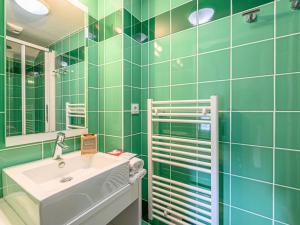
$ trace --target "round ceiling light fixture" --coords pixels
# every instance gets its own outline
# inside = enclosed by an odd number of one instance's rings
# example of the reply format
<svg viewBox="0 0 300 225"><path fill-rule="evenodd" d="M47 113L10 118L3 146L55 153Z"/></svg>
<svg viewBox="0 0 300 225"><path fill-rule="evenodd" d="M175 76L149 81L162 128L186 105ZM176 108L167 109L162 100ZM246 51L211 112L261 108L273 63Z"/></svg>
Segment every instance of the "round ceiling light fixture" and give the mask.
<svg viewBox="0 0 300 225"><path fill-rule="evenodd" d="M214 9L210 8L203 8L201 9L193 12L189 15L188 19L191 25L195 26L209 22L213 17L215 12Z"/></svg>
<svg viewBox="0 0 300 225"><path fill-rule="evenodd" d="M49 9L46 3L42 0L15 0L16 3L22 8L28 12L32 14L41 16L46 15L49 13Z"/></svg>

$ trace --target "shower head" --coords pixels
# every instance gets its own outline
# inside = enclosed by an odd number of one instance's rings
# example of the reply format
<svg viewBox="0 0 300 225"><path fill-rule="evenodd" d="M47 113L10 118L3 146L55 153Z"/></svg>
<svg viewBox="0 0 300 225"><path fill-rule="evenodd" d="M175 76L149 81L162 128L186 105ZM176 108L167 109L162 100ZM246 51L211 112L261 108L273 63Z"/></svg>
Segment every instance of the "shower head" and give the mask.
<svg viewBox="0 0 300 225"><path fill-rule="evenodd" d="M291 8L295 10L299 10L300 8L300 0L291 0Z"/></svg>
<svg viewBox="0 0 300 225"><path fill-rule="evenodd" d="M257 21L257 13L261 11L260 10L259 8L254 8L256 9L253 9L246 11L242 13L242 16L244 16L247 23L252 23Z"/></svg>

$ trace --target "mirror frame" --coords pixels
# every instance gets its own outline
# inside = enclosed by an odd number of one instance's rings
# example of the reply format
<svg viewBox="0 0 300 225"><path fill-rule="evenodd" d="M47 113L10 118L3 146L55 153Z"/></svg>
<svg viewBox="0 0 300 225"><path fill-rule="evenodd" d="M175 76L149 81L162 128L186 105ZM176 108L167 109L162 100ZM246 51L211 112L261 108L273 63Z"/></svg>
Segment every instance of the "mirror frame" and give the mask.
<svg viewBox="0 0 300 225"><path fill-rule="evenodd" d="M54 140L57 138L57 133L59 132L63 132L65 133L67 138L79 136L88 133L88 128L83 128L85 129L78 129L59 131L50 132L46 133L42 133L16 136L6 137L6 142L5 143L6 147L10 147L29 144ZM87 28L88 24L88 7L86 6L78 0L65 0L67 1L75 6L84 12L85 12L85 28L84 26L85 33L85 37L87 37L87 32L88 32ZM85 48L85 80L85 100L86 104L85 105L87 111L88 94L87 87L88 68L87 70L88 62L88 50L89 49ZM88 123L88 114L86 117L86 127ZM6 36L8 35L5 35L5 43L6 41ZM5 93L6 91L6 84L5 86ZM5 60L6 58L6 53L5 55ZM5 107L6 109L6 105L5 103Z"/></svg>

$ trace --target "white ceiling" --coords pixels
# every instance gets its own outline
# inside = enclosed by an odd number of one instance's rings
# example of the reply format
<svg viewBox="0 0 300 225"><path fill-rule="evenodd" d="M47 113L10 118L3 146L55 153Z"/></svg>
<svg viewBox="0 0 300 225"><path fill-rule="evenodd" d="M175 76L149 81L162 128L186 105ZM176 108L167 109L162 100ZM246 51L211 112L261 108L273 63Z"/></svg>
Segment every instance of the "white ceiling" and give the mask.
<svg viewBox="0 0 300 225"><path fill-rule="evenodd" d="M46 47L65 36L74 32L84 27L84 19L85 13L71 3L67 0L48 0L44 1L48 4L50 10L49 14L45 16L39 16L31 14L23 9L12 0L6 0L6 16L7 22L14 24L21 27L24 29L20 35L14 35L11 33L7 33L7 35L38 45Z"/></svg>

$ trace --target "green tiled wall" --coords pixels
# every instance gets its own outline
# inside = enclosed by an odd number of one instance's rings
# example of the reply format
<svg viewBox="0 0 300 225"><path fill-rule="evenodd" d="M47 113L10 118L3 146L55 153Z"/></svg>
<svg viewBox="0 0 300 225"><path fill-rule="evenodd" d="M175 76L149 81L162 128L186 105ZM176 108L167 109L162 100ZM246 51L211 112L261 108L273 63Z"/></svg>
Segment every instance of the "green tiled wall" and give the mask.
<svg viewBox="0 0 300 225"><path fill-rule="evenodd" d="M98 134L99 144L99 151L108 151L114 149L122 149L124 145L123 130L123 102L122 98L123 94L123 44L122 25L123 21L122 16L122 2L118 1L106 1L98 1L98 17L90 18L88 47L89 51L88 82L88 122L89 132Z"/></svg>
<svg viewBox="0 0 300 225"><path fill-rule="evenodd" d="M26 61L26 79L25 83L26 87L26 134L40 133L44 131L45 127L44 102L44 59L42 54L40 54L35 61ZM9 136L22 135L22 101L21 94L22 90L21 85L21 63L19 59L15 58L7 58L6 63L6 96L7 100L6 111L6 135Z"/></svg>
<svg viewBox="0 0 300 225"><path fill-rule="evenodd" d="M6 136L22 135L22 106L21 101L22 103L21 94L21 64L20 60L12 58L7 58L6 63L6 96L7 100L6 111Z"/></svg>
<svg viewBox="0 0 300 225"><path fill-rule="evenodd" d="M147 134L146 101L148 97L158 100L195 99L206 98L212 95L219 95L220 105L220 224L240 225L299 224L300 219L296 209L299 205L300 188L299 169L300 156L299 125L300 121L299 104L299 81L300 11L290 9L290 0L269 1L247 1L227 0L219 1L175 0L166 1L152 0L144 0L142 4L141 18L142 30L150 38L142 44L141 76L142 136L142 157L147 159ZM167 177L171 175L179 179L205 186L207 181L203 175L174 167L168 168L160 167L159 172ZM187 16L197 8L211 7L215 9L215 14L211 22L194 27L188 24ZM174 133L178 130L183 134L189 135L202 132L201 128L186 126L174 127L168 125L160 128L161 132ZM259 6L258 20L254 23L246 23L242 15L242 11ZM147 201L147 178L143 182L143 198ZM152 224L160 224L156 220Z"/></svg>
<svg viewBox="0 0 300 225"><path fill-rule="evenodd" d="M55 95L56 103L56 130L66 130L66 103L77 104L85 104L86 99L85 98L86 88L85 84L86 68L86 48L85 39L84 28L74 32L52 44L51 43L50 49L55 51L56 57L56 78L55 82L56 86L56 97ZM72 121L72 124L77 125L82 125L84 121L76 119L79 121Z"/></svg>

